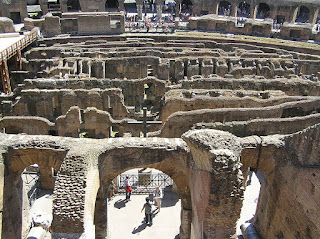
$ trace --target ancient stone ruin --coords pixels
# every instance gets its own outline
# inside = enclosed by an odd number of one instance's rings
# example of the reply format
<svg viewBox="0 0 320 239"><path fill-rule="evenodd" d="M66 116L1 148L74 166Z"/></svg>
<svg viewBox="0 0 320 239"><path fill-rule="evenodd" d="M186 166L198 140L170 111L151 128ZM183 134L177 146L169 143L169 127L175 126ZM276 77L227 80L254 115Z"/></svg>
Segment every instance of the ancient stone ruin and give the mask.
<svg viewBox="0 0 320 239"><path fill-rule="evenodd" d="M250 167L263 175L257 210L252 222L261 238L320 238L319 210L320 90L320 55L318 50L237 40L204 38L200 40L190 34L180 37L172 35L136 35L54 37L39 40L22 54L22 68L17 70L9 64L12 94L1 94L0 147L1 153L1 238L25 238L30 226L25 219L27 212L21 187L21 172L30 165L38 164L41 176L41 188L53 190L53 217L51 229L52 238L105 238L107 230L107 219L106 190L112 179L128 169L148 167L158 169L170 176L177 186L181 204L181 216L180 239L229 238L235 235L235 229L242 205L245 182Z"/></svg>

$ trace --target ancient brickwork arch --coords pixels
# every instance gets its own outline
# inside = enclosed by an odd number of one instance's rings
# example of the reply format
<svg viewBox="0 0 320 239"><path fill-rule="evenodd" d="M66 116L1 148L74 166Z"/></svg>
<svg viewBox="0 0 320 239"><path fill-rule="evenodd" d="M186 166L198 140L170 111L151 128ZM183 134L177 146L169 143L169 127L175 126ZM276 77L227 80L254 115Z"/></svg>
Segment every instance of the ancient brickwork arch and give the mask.
<svg viewBox="0 0 320 239"><path fill-rule="evenodd" d="M182 204L180 238L225 238L235 233L236 222L239 217L242 200L242 181L239 163L239 153L241 149L238 138L228 133L212 130L198 130L184 135L183 139L175 138L137 138L81 139L47 136L12 135L0 134L0 140L5 147L3 152L7 153L5 164L6 172L23 170L23 163L21 168L12 165L20 164L23 157L21 153L16 158L8 154L9 148L33 149L25 161L29 164L36 162L41 168L42 160L51 166L55 165L58 167L56 163L49 163L48 158L59 158L62 162L54 185L53 204L53 220L51 225L53 238L70 238L83 236L92 237L96 234L97 238L102 237L106 229L107 220L103 216L103 210L105 202L104 191L111 179L130 168L143 167L150 167L158 169L169 175L176 183ZM51 155L43 152L60 151L62 153ZM5 231L9 234L4 238L12 238L12 231ZM40 160L28 161L31 155ZM19 192L14 190L15 198L19 198ZM16 186L8 184L5 188L11 189ZM10 202L7 196L5 201ZM14 239L20 236L14 235Z"/></svg>
<svg viewBox="0 0 320 239"><path fill-rule="evenodd" d="M28 208L29 202L27 198L24 198L22 190L22 183L21 174L26 167L34 164L38 164L40 170L41 184L41 188L52 190L54 186L54 181L52 173L52 169L58 171L66 154L66 149L51 148L47 148L41 145L37 148L37 144L31 143L28 145L24 145L15 139L9 147L3 150L3 165L0 166L4 168L3 176L4 186L2 189L4 193L0 194L3 195L3 217L2 232L1 234L2 238L18 238L25 237L28 230Z"/></svg>
<svg viewBox="0 0 320 239"><path fill-rule="evenodd" d="M320 236L318 228L320 226L317 213L319 206L317 198L320 192L316 188L318 184L316 179L320 177L319 162L319 146L320 138L319 131L320 125L318 124L301 131L290 135L276 135L260 137L256 136L247 137L242 139L242 143L243 150L241 154L242 171L246 172L249 166L262 172L264 179L261 185L260 194L256 213L253 222L259 234L264 236L264 238L293 238L297 237L304 238L317 238Z"/></svg>
<svg viewBox="0 0 320 239"><path fill-rule="evenodd" d="M154 168L163 172L172 178L177 186L182 205L181 214L182 222L181 220L180 238L190 238L192 214L191 198L189 184L189 164L191 159L186 144L181 140L170 140L170 146L163 138L141 142L139 146L134 145L130 145L126 147L113 145L114 147L101 155L100 154L99 161L100 189L96 203L95 214L96 238L105 238L107 230L107 217L103 214L106 200L104 197L106 195L106 191L112 179L118 175L130 169L147 167Z"/></svg>

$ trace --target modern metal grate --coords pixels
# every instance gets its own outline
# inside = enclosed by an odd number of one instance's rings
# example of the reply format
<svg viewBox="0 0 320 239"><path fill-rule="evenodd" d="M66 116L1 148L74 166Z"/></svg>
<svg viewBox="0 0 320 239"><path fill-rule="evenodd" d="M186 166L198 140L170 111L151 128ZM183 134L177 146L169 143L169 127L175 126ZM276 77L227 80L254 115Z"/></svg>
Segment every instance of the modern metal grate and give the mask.
<svg viewBox="0 0 320 239"><path fill-rule="evenodd" d="M167 175L163 173L155 174L144 173L140 173L138 174L121 174L119 177L120 182L119 183L120 187L119 185L118 193L125 193L125 188L124 181L126 177L126 175L129 175L129 181L133 189L133 194L145 194L152 193L155 189L156 186L159 186L161 189L168 188L172 187L173 183L173 180Z"/></svg>

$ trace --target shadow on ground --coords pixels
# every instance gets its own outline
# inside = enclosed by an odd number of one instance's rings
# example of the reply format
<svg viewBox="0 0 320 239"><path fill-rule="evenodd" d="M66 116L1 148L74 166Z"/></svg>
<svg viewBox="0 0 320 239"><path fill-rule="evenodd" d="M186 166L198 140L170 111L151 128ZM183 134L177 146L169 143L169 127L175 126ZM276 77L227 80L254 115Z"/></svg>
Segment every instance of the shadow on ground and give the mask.
<svg viewBox="0 0 320 239"><path fill-rule="evenodd" d="M125 199L121 199L119 200L114 203L114 207L120 209L126 206L127 201Z"/></svg>
<svg viewBox="0 0 320 239"><path fill-rule="evenodd" d="M164 192L164 195L162 199L161 206L162 207L169 207L174 206L178 203L179 199L178 193L172 192Z"/></svg>

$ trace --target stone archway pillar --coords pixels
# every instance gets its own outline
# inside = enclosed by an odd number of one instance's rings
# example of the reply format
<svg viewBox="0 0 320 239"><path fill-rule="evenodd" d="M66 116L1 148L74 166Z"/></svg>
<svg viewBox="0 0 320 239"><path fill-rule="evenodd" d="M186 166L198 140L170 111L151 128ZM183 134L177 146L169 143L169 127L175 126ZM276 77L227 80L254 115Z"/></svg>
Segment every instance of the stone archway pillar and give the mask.
<svg viewBox="0 0 320 239"><path fill-rule="evenodd" d="M251 11L250 14L250 15L252 19L256 19L256 17L258 9L258 5L256 5L252 7L250 11Z"/></svg>
<svg viewBox="0 0 320 239"><path fill-rule="evenodd" d="M291 15L290 16L290 20L289 18L290 23L295 23L297 16L297 12L298 14L299 7L295 7L295 8Z"/></svg>
<svg viewBox="0 0 320 239"><path fill-rule="evenodd" d="M231 16L233 17L237 17L237 9L238 7L236 3L233 3L231 6L232 10L231 8Z"/></svg>
<svg viewBox="0 0 320 239"><path fill-rule="evenodd" d="M121 11L125 11L124 2L124 0L118 0L119 5L118 10Z"/></svg>
<svg viewBox="0 0 320 239"><path fill-rule="evenodd" d="M212 7L213 11L213 15L214 14L218 15L219 6L219 2L217 1L213 3L213 9Z"/></svg>
<svg viewBox="0 0 320 239"><path fill-rule="evenodd" d="M270 6L270 13L269 17L272 19L276 20L277 14L278 5L274 5Z"/></svg>
<svg viewBox="0 0 320 239"><path fill-rule="evenodd" d="M310 13L309 21L311 24L315 24L316 23L319 12L319 8L314 8L316 9L313 9Z"/></svg>
<svg viewBox="0 0 320 239"><path fill-rule="evenodd" d="M40 0L40 5L42 10L42 14L44 15L48 13L48 0Z"/></svg>
<svg viewBox="0 0 320 239"><path fill-rule="evenodd" d="M156 3L157 17L160 19L162 16L162 10L163 0L156 0L155 3Z"/></svg>
<svg viewBox="0 0 320 239"><path fill-rule="evenodd" d="M194 175L193 182L205 182L205 186L201 185L201 189L194 187L191 188L192 194L191 193L194 214L198 218L193 221L198 225L194 225L196 238L228 238L235 233L236 224L241 211L243 196L243 178L240 169L241 165L240 160L240 154L242 149L241 142L239 138L227 132L205 129L207 130L191 130L181 136L185 140L191 152L193 158L194 164L191 169ZM201 190L201 197L199 197L199 190Z"/></svg>
<svg viewBox="0 0 320 239"><path fill-rule="evenodd" d="M67 8L67 0L61 0L60 3L60 8L61 12L67 12L68 11Z"/></svg>
<svg viewBox="0 0 320 239"><path fill-rule="evenodd" d="M176 17L180 17L181 11L181 6L182 0L177 0L176 2L175 9L175 13Z"/></svg>
<svg viewBox="0 0 320 239"><path fill-rule="evenodd" d="M39 165L40 172L41 176L41 187L42 189L53 190L54 186L54 179L52 173L52 169L51 167Z"/></svg>
<svg viewBox="0 0 320 239"><path fill-rule="evenodd" d="M191 230L192 214L192 210L188 209L182 208L181 213L181 222L180 235L179 233L180 239L189 239L191 234Z"/></svg>
<svg viewBox="0 0 320 239"><path fill-rule="evenodd" d="M138 17L141 21L143 14L143 0L137 0L136 3L137 9Z"/></svg>
<svg viewBox="0 0 320 239"><path fill-rule="evenodd" d="M107 223L108 225L107 216L107 198L105 197L106 193L101 186L99 189L98 194L96 199L95 208L95 215L94 219L95 231L95 238L98 239L102 239L107 238Z"/></svg>

